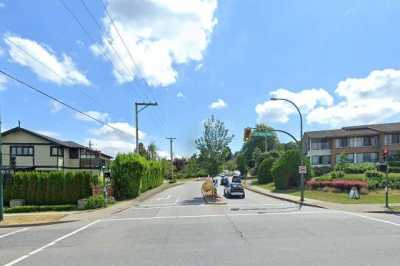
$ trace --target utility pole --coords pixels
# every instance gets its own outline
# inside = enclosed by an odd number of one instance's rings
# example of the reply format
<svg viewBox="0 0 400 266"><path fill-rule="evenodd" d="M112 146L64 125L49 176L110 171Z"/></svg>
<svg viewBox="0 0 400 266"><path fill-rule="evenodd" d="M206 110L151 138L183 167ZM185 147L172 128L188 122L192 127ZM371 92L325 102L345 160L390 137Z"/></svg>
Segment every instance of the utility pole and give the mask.
<svg viewBox="0 0 400 266"><path fill-rule="evenodd" d="M135 152L138 153L139 151L139 121L138 117L139 113L145 109L150 106L158 106L158 103L156 102L147 102L149 103L143 102L135 102L135 113L136 131L136 137L135 135L136 141ZM142 108L139 108L140 107Z"/></svg>
<svg viewBox="0 0 400 266"><path fill-rule="evenodd" d="M2 127L1 114L0 117L0 221L2 221L4 217L3 212L4 212L3 205L3 180L4 182L3 172L2 157L3 159L2 148Z"/></svg>
<svg viewBox="0 0 400 266"><path fill-rule="evenodd" d="M177 139L176 138L170 137L165 139L168 139L170 142L170 152L171 168L171 180L175 179L174 178L173 173L174 175L173 167L174 169L173 160L173 141Z"/></svg>

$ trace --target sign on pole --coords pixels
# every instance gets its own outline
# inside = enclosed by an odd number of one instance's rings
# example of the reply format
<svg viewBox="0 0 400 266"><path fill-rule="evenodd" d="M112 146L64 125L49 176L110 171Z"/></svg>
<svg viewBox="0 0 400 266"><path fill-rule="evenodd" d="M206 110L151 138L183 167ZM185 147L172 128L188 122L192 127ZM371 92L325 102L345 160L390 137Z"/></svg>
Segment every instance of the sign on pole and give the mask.
<svg viewBox="0 0 400 266"><path fill-rule="evenodd" d="M306 166L299 166L298 170L299 174L307 174L307 170Z"/></svg>
<svg viewBox="0 0 400 266"><path fill-rule="evenodd" d="M272 137L273 135L274 134L270 131L253 131L251 135L257 137Z"/></svg>

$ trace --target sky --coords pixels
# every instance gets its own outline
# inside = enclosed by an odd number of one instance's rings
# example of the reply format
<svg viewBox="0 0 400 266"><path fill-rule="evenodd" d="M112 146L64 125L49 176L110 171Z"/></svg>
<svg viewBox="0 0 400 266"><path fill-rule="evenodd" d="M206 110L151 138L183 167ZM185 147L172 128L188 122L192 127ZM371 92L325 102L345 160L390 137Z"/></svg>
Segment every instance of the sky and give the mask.
<svg viewBox="0 0 400 266"><path fill-rule="evenodd" d="M385 0L378 1L358 0L318 1L279 0L274 1L202 0L137 0L49 1L0 0L0 69L112 126L107 127L73 111L0 74L0 108L4 130L14 127L21 121L21 126L54 137L87 145L90 139L95 147L113 155L119 152L133 151L135 145L134 102L157 102L159 106L146 108L139 114L139 139L147 145L154 142L163 156L168 154L169 142L165 137L177 137L174 147L176 156L188 156L197 151L193 140L201 135L202 123L213 115L223 121L234 137L231 148L235 152L242 147L243 129L261 122L299 137L299 119L295 109L286 102L270 101L270 97L282 97L295 101L303 114L305 131L328 129L351 125L399 121L400 107L400 36L398 32L400 24L400 2ZM282 143L289 140L284 136L279 136Z"/></svg>

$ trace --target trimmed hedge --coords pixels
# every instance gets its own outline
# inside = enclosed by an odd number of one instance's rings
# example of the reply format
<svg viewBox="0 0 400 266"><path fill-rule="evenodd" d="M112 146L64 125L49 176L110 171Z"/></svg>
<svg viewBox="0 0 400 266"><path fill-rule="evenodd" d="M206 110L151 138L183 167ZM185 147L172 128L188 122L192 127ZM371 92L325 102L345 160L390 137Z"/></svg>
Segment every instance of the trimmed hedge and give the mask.
<svg viewBox="0 0 400 266"><path fill-rule="evenodd" d="M376 165L373 163L346 163L345 165L344 163L343 169L338 169L336 170L341 170L348 174L361 174L366 172L367 171L376 169Z"/></svg>
<svg viewBox="0 0 400 266"><path fill-rule="evenodd" d="M63 205L28 205L20 206L12 208L5 208L5 213L16 213L35 212L58 211L72 211L77 209L76 205L72 204L65 204Z"/></svg>
<svg viewBox="0 0 400 266"><path fill-rule="evenodd" d="M85 204L85 209L93 209L102 208L106 206L106 202L104 196L105 195L95 195L97 196L92 196L88 198Z"/></svg>
<svg viewBox="0 0 400 266"><path fill-rule="evenodd" d="M33 171L29 172L16 172L13 177L6 180L5 189L5 195L4 200L6 204L12 199L24 199L27 205L45 205L68 204L76 204L77 200L91 196L91 183L95 178L88 172L64 173L60 171L48 172L40 172Z"/></svg>
<svg viewBox="0 0 400 266"><path fill-rule="evenodd" d="M155 161L149 161L137 154L129 153L127 154L118 154L114 161L111 163L112 180L114 195L117 200L123 200L137 197L140 193L163 184L163 178L161 164Z"/></svg>
<svg viewBox="0 0 400 266"><path fill-rule="evenodd" d="M355 180L351 180L335 179L336 180L326 181L310 180L306 181L306 185L312 188L313 189L325 187L331 187L343 190L348 190L352 188L354 186L359 188L368 188L368 181Z"/></svg>

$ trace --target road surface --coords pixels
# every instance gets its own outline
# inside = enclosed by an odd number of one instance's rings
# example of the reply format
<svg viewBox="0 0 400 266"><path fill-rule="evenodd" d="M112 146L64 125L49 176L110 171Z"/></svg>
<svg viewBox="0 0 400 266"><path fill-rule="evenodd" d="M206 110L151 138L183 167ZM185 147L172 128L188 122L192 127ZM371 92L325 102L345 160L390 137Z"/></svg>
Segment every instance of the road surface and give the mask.
<svg viewBox="0 0 400 266"><path fill-rule="evenodd" d="M193 181L167 190L158 194L136 206L111 216L92 221L83 221L47 226L24 228L0 228L0 265L308 265L400 265L400 217L396 216L372 214L358 214L307 207L300 209L297 205L273 199L248 191L245 199L229 199L226 206L205 205L201 197L200 190L201 182Z"/></svg>

